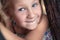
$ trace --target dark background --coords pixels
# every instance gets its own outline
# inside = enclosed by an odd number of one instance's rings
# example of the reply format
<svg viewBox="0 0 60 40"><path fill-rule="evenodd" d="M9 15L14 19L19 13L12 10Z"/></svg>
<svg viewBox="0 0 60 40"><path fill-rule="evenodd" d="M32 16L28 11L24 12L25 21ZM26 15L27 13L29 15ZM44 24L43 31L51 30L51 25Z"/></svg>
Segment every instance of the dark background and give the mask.
<svg viewBox="0 0 60 40"><path fill-rule="evenodd" d="M53 40L60 40L60 0L44 0L44 1L46 8L47 14L49 21L50 26L49 24L51 31L51 32L53 36Z"/></svg>

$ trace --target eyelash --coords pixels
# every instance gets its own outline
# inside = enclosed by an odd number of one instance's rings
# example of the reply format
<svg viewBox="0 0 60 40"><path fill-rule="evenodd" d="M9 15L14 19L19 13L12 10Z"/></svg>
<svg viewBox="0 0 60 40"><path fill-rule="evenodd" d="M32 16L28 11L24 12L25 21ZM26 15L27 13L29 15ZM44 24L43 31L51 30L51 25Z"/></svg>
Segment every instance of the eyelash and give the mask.
<svg viewBox="0 0 60 40"><path fill-rule="evenodd" d="M35 3L31 6L34 7L35 7L39 4L37 3Z"/></svg>
<svg viewBox="0 0 60 40"><path fill-rule="evenodd" d="M26 9L24 8L20 8L19 11L24 11Z"/></svg>
<svg viewBox="0 0 60 40"><path fill-rule="evenodd" d="M22 11L26 10L26 8L23 8L23 7L17 10ZM34 7L35 7L39 4L37 3L35 3L31 6Z"/></svg>

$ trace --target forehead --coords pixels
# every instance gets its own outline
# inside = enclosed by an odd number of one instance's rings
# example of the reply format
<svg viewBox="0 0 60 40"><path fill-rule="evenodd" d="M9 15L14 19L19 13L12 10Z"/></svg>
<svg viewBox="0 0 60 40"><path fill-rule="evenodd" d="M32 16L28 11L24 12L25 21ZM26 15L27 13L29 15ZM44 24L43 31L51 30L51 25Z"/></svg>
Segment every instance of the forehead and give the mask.
<svg viewBox="0 0 60 40"><path fill-rule="evenodd" d="M24 3L22 4L28 3L32 3L36 1L40 1L38 0L14 0L14 3L17 3L15 4L20 3Z"/></svg>

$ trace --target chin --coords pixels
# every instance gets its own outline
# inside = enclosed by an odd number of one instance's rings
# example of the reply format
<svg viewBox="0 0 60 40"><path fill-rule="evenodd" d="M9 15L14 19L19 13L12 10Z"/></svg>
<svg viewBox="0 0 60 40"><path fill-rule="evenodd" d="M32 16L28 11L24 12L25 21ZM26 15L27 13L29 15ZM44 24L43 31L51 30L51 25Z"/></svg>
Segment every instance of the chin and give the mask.
<svg viewBox="0 0 60 40"><path fill-rule="evenodd" d="M33 30L37 28L37 24L36 26L28 26L27 29L29 30Z"/></svg>
<svg viewBox="0 0 60 40"><path fill-rule="evenodd" d="M30 31L37 29L35 28L30 28L27 30L32 30Z"/></svg>

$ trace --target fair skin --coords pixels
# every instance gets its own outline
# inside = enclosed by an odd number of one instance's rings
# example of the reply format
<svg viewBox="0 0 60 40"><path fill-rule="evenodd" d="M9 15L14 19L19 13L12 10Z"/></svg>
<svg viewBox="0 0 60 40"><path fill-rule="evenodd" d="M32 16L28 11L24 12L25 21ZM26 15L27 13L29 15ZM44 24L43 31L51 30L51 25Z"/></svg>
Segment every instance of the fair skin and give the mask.
<svg viewBox="0 0 60 40"><path fill-rule="evenodd" d="M14 20L18 26L15 27L16 32L18 33L22 33L23 35L24 29L25 29L29 29L25 31L31 30L25 37L25 38L18 37L18 36L13 33L8 29L6 28L0 23L1 27L0 28L2 33L6 39L7 40L42 40L44 34L47 28L48 22L48 21L45 15L43 15L43 17L42 15L41 8L41 4L40 6L39 0L24 0L26 1L22 0L14 0L13 5L14 3L14 10L15 11L11 12L11 16L12 15ZM23 29L21 29L22 27ZM42 16L42 19L41 17ZM41 22L40 23L40 21L41 21ZM39 24L38 25L38 23L39 23ZM4 30L6 31L3 31ZM8 32L8 33L7 34L7 32Z"/></svg>

